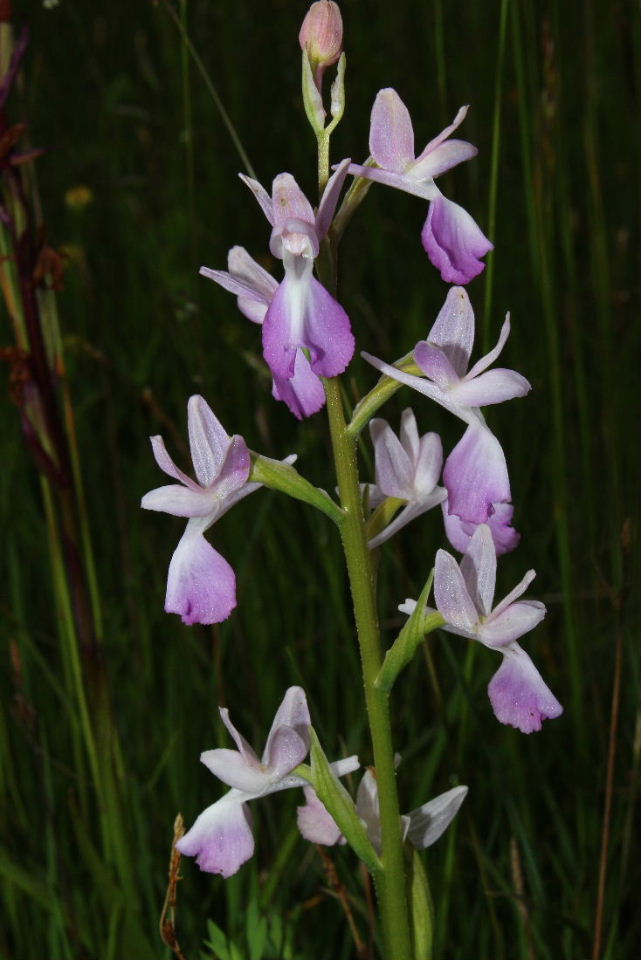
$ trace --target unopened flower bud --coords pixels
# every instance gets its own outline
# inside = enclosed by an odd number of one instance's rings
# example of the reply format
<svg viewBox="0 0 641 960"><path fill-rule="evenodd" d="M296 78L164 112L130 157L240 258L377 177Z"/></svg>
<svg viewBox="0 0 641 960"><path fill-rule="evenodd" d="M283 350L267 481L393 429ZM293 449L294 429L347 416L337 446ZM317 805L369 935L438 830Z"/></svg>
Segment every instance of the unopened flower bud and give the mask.
<svg viewBox="0 0 641 960"><path fill-rule="evenodd" d="M337 4L331 0L317 0L310 7L304 19L299 35L299 41L302 50L307 52L317 85L319 84L324 70L338 61L342 50L343 28L340 10Z"/></svg>

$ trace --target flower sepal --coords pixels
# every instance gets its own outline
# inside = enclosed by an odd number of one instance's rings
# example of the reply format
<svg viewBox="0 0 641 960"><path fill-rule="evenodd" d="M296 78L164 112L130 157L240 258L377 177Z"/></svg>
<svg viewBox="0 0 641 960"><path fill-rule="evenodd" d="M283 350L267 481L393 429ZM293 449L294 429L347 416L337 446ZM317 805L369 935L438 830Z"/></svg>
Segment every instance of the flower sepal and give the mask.
<svg viewBox="0 0 641 960"><path fill-rule="evenodd" d="M422 642L426 635L441 627L446 622L444 617L437 611L426 612L427 604L432 587L434 576L434 570L432 570L424 587L417 604L392 645L388 650L374 684L376 688L387 693L391 690L400 672L413 658L416 651Z"/></svg>
<svg viewBox="0 0 641 960"><path fill-rule="evenodd" d="M347 428L347 433L351 438L355 439L377 412L397 391L402 384L398 381L384 373L379 379L375 385L358 403L354 409L352 418ZM414 359L413 350L394 362L393 367L405 374L417 377L424 376Z"/></svg>
<svg viewBox="0 0 641 960"><path fill-rule="evenodd" d="M358 814L353 800L341 783L326 757L314 730L310 727L311 745L311 784L320 800L333 819L350 846L372 873L382 872L383 866L368 836L366 828Z"/></svg>

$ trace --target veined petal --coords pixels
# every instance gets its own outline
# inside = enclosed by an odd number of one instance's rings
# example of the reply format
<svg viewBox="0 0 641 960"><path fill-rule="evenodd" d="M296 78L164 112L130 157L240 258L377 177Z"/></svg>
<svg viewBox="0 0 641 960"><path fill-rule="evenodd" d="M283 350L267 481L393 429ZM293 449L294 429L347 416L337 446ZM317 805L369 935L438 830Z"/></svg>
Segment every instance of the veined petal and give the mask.
<svg viewBox="0 0 641 960"><path fill-rule="evenodd" d="M304 736L298 731L290 727L281 726L271 734L269 744L265 751L263 763L269 771L271 781L274 784L280 781L294 770L303 761L309 750L309 737L308 728L304 732Z"/></svg>
<svg viewBox="0 0 641 960"><path fill-rule="evenodd" d="M192 490L197 491L201 489L198 484L175 465L167 451L162 437L158 435L150 437L153 455L159 467L167 474L178 480L187 487Z"/></svg>
<svg viewBox="0 0 641 960"><path fill-rule="evenodd" d="M311 369L320 376L329 378L339 375L345 370L352 358L355 346L355 341L348 316L341 306L312 275L309 286L304 325L304 330L300 345L310 350Z"/></svg>
<svg viewBox="0 0 641 960"><path fill-rule="evenodd" d="M510 591L492 611L492 617L496 616L517 600L526 590L530 584L536 577L536 572L531 568L524 576L517 586Z"/></svg>
<svg viewBox="0 0 641 960"><path fill-rule="evenodd" d="M274 739L278 731L282 728L292 728L303 741L308 751L310 742L309 728L311 724L311 720L304 690L298 686L288 688L275 715L271 726L263 756L263 765L270 767L275 762L274 747ZM301 757L293 766L297 766L302 761Z"/></svg>
<svg viewBox="0 0 641 960"><path fill-rule="evenodd" d="M460 379L443 349L426 341L421 341L415 345L414 354L414 359L425 375L435 382L440 389L444 391L457 387Z"/></svg>
<svg viewBox="0 0 641 960"><path fill-rule="evenodd" d="M424 849L437 841L447 828L458 811L468 791L467 786L461 785L450 790L429 801L409 814L409 825L407 836L411 844L417 849Z"/></svg>
<svg viewBox="0 0 641 960"><path fill-rule="evenodd" d="M313 208L292 175L288 173L282 173L275 178L272 185L273 211L273 222L275 227L285 224L287 220L293 219L302 221L308 224L315 225L315 218Z"/></svg>
<svg viewBox="0 0 641 960"><path fill-rule="evenodd" d="M172 484L157 488L144 495L141 501L141 508L166 513L176 516L189 518L194 517L203 517L212 513L212 503L205 490L199 487L195 490L179 485Z"/></svg>
<svg viewBox="0 0 641 960"><path fill-rule="evenodd" d="M368 542L368 547L373 550L389 539L405 526L421 515L440 503L447 495L446 489L437 486L431 493L407 504L382 532Z"/></svg>
<svg viewBox="0 0 641 960"><path fill-rule="evenodd" d="M195 856L201 870L219 874L226 878L236 873L242 864L252 857L254 849L254 841L250 825L249 813L244 803L239 801L237 793L232 790L200 814L191 829L176 843L176 847L183 855Z"/></svg>
<svg viewBox="0 0 641 960"><path fill-rule="evenodd" d="M412 499L414 488L414 465L399 439L385 420L375 418L370 421L370 432L375 454L375 473L377 486L385 496L389 496L407 500Z"/></svg>
<svg viewBox="0 0 641 960"><path fill-rule="evenodd" d="M297 349L295 358L294 375L288 379L273 373L273 385L272 394L275 399L285 402L289 409L300 421L321 409L325 402L325 394L322 382L318 376L313 372L306 357L301 350Z"/></svg>
<svg viewBox="0 0 641 960"><path fill-rule="evenodd" d="M371 113L369 142L370 152L379 166L392 172L401 173L414 159L414 134L409 111L393 88L385 88L377 94Z"/></svg>
<svg viewBox="0 0 641 960"><path fill-rule="evenodd" d="M325 236L331 224L342 187L346 178L351 159L344 159L336 168L326 185L321 199L316 217L316 230L319 240Z"/></svg>
<svg viewBox="0 0 641 960"><path fill-rule="evenodd" d="M188 401L188 429L191 454L196 476L201 486L206 487L210 486L218 475L225 459L231 440L211 409L202 396L193 394Z"/></svg>
<svg viewBox="0 0 641 960"><path fill-rule="evenodd" d="M274 277L259 264L242 246L236 245L228 251L228 269L231 275L246 282L256 293L261 295L267 305L271 300L278 284Z"/></svg>
<svg viewBox="0 0 641 960"><path fill-rule="evenodd" d="M493 505L494 511L487 521L493 537L497 557L514 549L520 541L520 535L511 525L514 509L511 503L497 503ZM449 505L447 499L442 504L444 524L446 535L451 545L462 553L465 553L476 528L476 524L464 521L449 512Z"/></svg>
<svg viewBox="0 0 641 960"><path fill-rule="evenodd" d="M525 377L513 370L499 368L485 372L471 379L464 379L450 388L451 397L461 404L473 407L480 407L500 403L513 398L525 396L532 387Z"/></svg>
<svg viewBox="0 0 641 960"><path fill-rule="evenodd" d="M239 174L240 179L246 184L253 193L263 212L270 224L274 225L275 221L272 199L262 185L254 179L243 174Z"/></svg>
<svg viewBox="0 0 641 960"><path fill-rule="evenodd" d="M546 614L546 606L539 601L518 601L505 608L497 615L493 615L481 625L478 632L479 640L487 646L500 650L504 646L516 640L536 627L544 618Z"/></svg>
<svg viewBox="0 0 641 960"><path fill-rule="evenodd" d="M446 393L439 388L436 384L425 378L406 373L362 350L361 356L379 371L392 379L409 386L433 400L455 415L469 423L472 415L458 404L451 401Z"/></svg>
<svg viewBox="0 0 641 960"><path fill-rule="evenodd" d="M469 593L477 609L482 616L486 617L491 613L495 589L497 561L494 544L489 526L485 524L479 524L471 540L461 563L461 571Z"/></svg>
<svg viewBox="0 0 641 960"><path fill-rule="evenodd" d="M431 201L426 221L421 234L422 242L430 260L439 270L444 281L449 283L466 284L481 272L485 265L480 259L493 247L470 215L462 207L447 199L441 194Z"/></svg>
<svg viewBox="0 0 641 960"><path fill-rule="evenodd" d="M463 162L473 158L478 154L478 149L468 142L462 140L454 139L443 143L416 161L407 171L407 175L418 180L433 179Z"/></svg>
<svg viewBox="0 0 641 960"><path fill-rule="evenodd" d="M468 294L463 287L457 286L450 289L435 322L427 336L425 341L442 348L460 379L466 374L474 342L475 332L475 319L473 309Z"/></svg>
<svg viewBox="0 0 641 960"><path fill-rule="evenodd" d="M246 765L252 766L256 768L260 768L260 762L254 750L248 742L237 729L231 720L228 708L219 708L219 713L222 721L236 745L238 751ZM202 754L200 760L206 765L208 765L208 758L212 751L209 751Z"/></svg>
<svg viewBox="0 0 641 960"><path fill-rule="evenodd" d="M414 180L407 174L393 172L368 165L361 165L351 163L348 169L349 174L383 184L429 201L438 195L439 191L432 180L422 181Z"/></svg>
<svg viewBox="0 0 641 960"><path fill-rule="evenodd" d="M310 842L331 847L337 843L344 844L346 841L336 823L316 794L312 786L305 786L304 791L306 801L304 805L297 807L297 825L302 836Z"/></svg>
<svg viewBox="0 0 641 960"><path fill-rule="evenodd" d="M445 128L434 138L428 143L417 159L421 159L433 151L450 136L458 128L465 118L469 109L469 105L465 105L460 107L452 123Z"/></svg>
<svg viewBox="0 0 641 960"><path fill-rule="evenodd" d="M510 319L508 313L502 326L497 344L487 354L474 364L467 374L466 379L471 379L487 369L499 356L509 336L510 330Z"/></svg>
<svg viewBox="0 0 641 960"><path fill-rule="evenodd" d="M406 408L401 415L401 422L399 436L402 444L414 463L418 462L420 447L420 440L415 416L411 408Z"/></svg>
<svg viewBox="0 0 641 960"><path fill-rule="evenodd" d="M255 764L248 763L238 751L223 748L202 752L200 760L216 777L229 786L239 790L249 799L261 796L269 786L270 780L269 774L262 768L257 760Z"/></svg>
<svg viewBox="0 0 641 960"><path fill-rule="evenodd" d="M264 292L255 288L251 283L244 279L239 278L226 271L216 270L204 266L199 269L199 274L207 278L212 280L223 288L239 297L265 305L269 304L271 297L266 296ZM274 288L278 285L274 279Z"/></svg>
<svg viewBox="0 0 641 960"><path fill-rule="evenodd" d="M504 655L503 663L490 682L488 692L494 713L499 721L513 726L525 733L529 733L540 730L543 720L557 717L563 712L563 708L547 686L529 657L518 644L514 643L502 651Z"/></svg>
<svg viewBox="0 0 641 960"><path fill-rule="evenodd" d="M451 555L440 548L436 554L434 585L434 596L437 608L451 628L464 630L466 635L470 632L474 632L478 621L478 613L459 566Z"/></svg>
<svg viewBox="0 0 641 960"><path fill-rule="evenodd" d="M500 444L488 428L479 423L470 425L446 461L443 474L444 483L448 491L449 511L464 520L478 524L487 522L496 503L509 502L511 497L506 461Z"/></svg>
<svg viewBox="0 0 641 960"><path fill-rule="evenodd" d="M415 476L414 484L416 492L426 496L436 489L437 483L442 470L443 457L442 442L440 436L433 432L426 434L420 439L418 455L416 459ZM444 498L439 497L438 503Z"/></svg>
<svg viewBox="0 0 641 960"><path fill-rule="evenodd" d="M178 613L186 624L200 623L209 624L221 622L228 617L236 605L236 578L233 570L226 560L209 545L202 535L200 527L191 519L173 555L169 566L165 604L165 612Z"/></svg>
<svg viewBox="0 0 641 960"><path fill-rule="evenodd" d="M238 296L237 301L237 306L242 315L255 324L262 325L268 308L266 305L245 297Z"/></svg>
<svg viewBox="0 0 641 960"><path fill-rule="evenodd" d="M224 500L237 491L245 484L248 478L251 466L250 455L245 441L240 435L235 435L229 438L229 444L225 456L218 473L207 493L219 500Z"/></svg>

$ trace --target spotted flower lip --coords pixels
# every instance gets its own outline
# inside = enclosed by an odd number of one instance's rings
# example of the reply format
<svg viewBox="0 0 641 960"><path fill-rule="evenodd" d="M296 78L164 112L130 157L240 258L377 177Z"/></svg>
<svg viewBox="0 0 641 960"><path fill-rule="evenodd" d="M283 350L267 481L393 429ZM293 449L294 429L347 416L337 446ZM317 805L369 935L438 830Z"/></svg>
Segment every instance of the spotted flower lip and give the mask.
<svg viewBox="0 0 641 960"><path fill-rule="evenodd" d="M180 615L185 624L210 624L225 621L236 605L236 579L232 567L205 539L203 534L237 502L258 488L260 484L247 482L250 470L250 455L244 439L237 435L228 435L202 396L194 395L188 400L188 429L191 454L197 482L193 480L176 466L166 450L162 436L151 437L153 454L160 469L179 482L152 490L141 499L142 508L188 518L187 527L170 561L164 610Z"/></svg>
<svg viewBox="0 0 641 960"><path fill-rule="evenodd" d="M376 503L384 497L392 497L407 501L406 505L392 522L380 533L369 541L370 549L376 548L417 517L443 501L447 495L447 491L438 485L443 456L440 436L430 432L419 438L414 412L409 408L402 412L400 432L398 438L385 420L377 419L370 420L370 431L374 447L376 484L370 498Z"/></svg>
<svg viewBox="0 0 641 960"><path fill-rule="evenodd" d="M439 270L444 281L450 283L467 283L481 272L485 265L480 259L494 247L464 208L444 197L434 179L459 164L476 156L478 149L466 141L451 139L451 135L465 119L468 107L461 107L452 123L426 145L419 155L415 157L414 132L409 112L395 90L386 87L377 94L371 113L369 145L371 156L377 166L350 164L348 173L401 190L429 201L428 215L421 234L421 240L430 260Z"/></svg>
<svg viewBox="0 0 641 960"><path fill-rule="evenodd" d="M526 733L540 730L543 720L558 717L564 709L544 682L530 658L515 640L534 628L546 615L546 607L539 601L519 600L535 576L534 570L528 571L519 584L497 605L493 607L497 564L492 532L487 524L480 524L474 533L460 565L447 551L439 550L436 557L434 583L434 595L437 609L446 620L443 630L474 640L502 654L503 662L489 684L488 692L495 715L499 721L513 726ZM408 600L398 609L409 615L416 607L415 601Z"/></svg>
<svg viewBox="0 0 641 960"><path fill-rule="evenodd" d="M274 718L261 759L233 724L226 709L220 708L221 718L236 745L236 750L221 748L206 751L201 754L201 762L219 779L232 788L226 794L200 814L191 828L175 845L182 854L195 857L202 871L220 874L226 878L236 873L255 851L248 801L294 787L304 787L307 781L293 772L303 761L309 751L311 722L305 694L302 688L294 686L287 690ZM358 757L350 757L332 764L338 777L358 768Z"/></svg>
<svg viewBox="0 0 641 960"><path fill-rule="evenodd" d="M297 354L301 350L308 350L311 369L317 376L331 378L343 372L351 360L355 345L348 316L342 307L313 275L314 260L318 256L321 242L330 227L350 161L345 159L328 181L316 213L291 174L282 172L273 180L271 197L258 181L241 174L241 178L250 188L272 228L270 246L272 254L283 261L285 276L274 292L263 321L263 355L274 376L290 380L295 375Z"/></svg>

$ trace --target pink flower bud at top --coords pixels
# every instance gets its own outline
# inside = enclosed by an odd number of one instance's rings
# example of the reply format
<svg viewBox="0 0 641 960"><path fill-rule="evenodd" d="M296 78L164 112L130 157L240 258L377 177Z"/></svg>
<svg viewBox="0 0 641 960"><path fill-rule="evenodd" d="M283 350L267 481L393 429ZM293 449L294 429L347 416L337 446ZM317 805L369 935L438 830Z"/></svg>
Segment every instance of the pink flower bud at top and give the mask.
<svg viewBox="0 0 641 960"><path fill-rule="evenodd" d="M343 28L340 10L337 4L331 0L317 0L310 7L304 19L299 35L299 41L302 50L307 52L317 85L325 68L337 62L342 51Z"/></svg>

